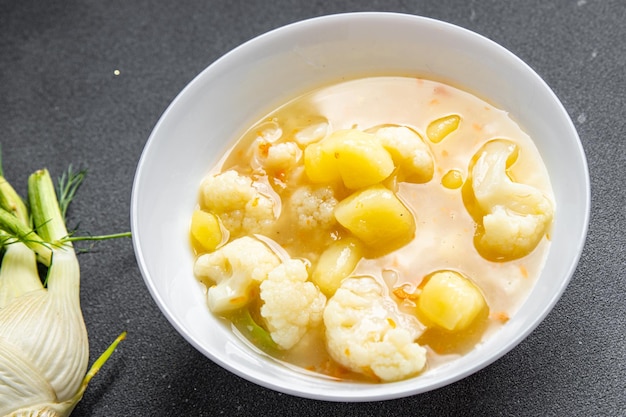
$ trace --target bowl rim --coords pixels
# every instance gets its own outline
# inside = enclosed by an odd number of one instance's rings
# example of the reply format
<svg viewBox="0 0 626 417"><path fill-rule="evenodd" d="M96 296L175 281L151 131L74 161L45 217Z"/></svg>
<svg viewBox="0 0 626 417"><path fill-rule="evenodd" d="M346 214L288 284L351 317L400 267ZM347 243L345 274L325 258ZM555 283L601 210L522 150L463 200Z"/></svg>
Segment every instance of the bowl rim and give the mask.
<svg viewBox="0 0 626 417"><path fill-rule="evenodd" d="M270 389L299 397L329 401L349 401L354 402L365 401L388 400L427 392L456 382L490 365L514 348L532 332L547 316L561 297L572 277L576 269L583 251L589 226L591 197L588 165L583 147L572 120L560 101L549 86L531 67L503 46L480 34L454 24L423 16L392 12L352 12L333 14L315 17L280 26L246 41L223 55L205 68L190 81L176 96L161 115L150 134L139 159L132 187L130 216L133 246L138 265L145 284L156 304L169 322L185 340L210 359L223 368L251 382ZM504 344L497 354L487 357L464 369L421 389L409 389L405 383L400 390L387 389L399 383L388 383L374 385L381 388L375 390L365 389L362 393L354 392L349 396L344 392L304 392L293 386L276 384L256 375L251 375L233 364L215 356L184 330L184 326L168 307L148 271L148 261L144 255L144 249L138 234L139 229L137 208L140 196L139 190L143 177L143 169L157 139L159 130L163 122L183 98L208 72L217 67L226 64L230 57L261 42L270 41L292 30L305 30L322 22L327 22L360 19L365 17L376 19L404 19L453 31L488 45L513 60L548 91L552 95L554 103L563 114L573 135L572 140L577 146L584 172L585 202L584 200L583 226L578 235L579 239L576 252L570 262L566 275L560 285L532 323Z"/></svg>

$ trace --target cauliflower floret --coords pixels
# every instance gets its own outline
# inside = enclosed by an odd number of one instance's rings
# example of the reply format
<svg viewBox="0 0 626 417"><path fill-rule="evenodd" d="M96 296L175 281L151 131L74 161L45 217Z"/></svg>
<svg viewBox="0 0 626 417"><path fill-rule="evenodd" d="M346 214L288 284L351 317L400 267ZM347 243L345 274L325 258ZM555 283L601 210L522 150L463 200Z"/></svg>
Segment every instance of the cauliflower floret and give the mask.
<svg viewBox="0 0 626 417"><path fill-rule="evenodd" d="M491 140L480 149L470 170L472 190L477 204L483 214L482 222L483 230L477 242L478 250L488 257L498 260L508 260L525 256L533 250L545 235L552 221L554 210L552 202L539 190L529 185L512 181L507 174L507 169L517 158L517 146L512 142L504 140Z"/></svg>
<svg viewBox="0 0 626 417"><path fill-rule="evenodd" d="M294 168L302 156L302 151L295 142L284 142L273 144L262 139L257 140L256 157L261 166L268 171L285 171Z"/></svg>
<svg viewBox="0 0 626 417"><path fill-rule="evenodd" d="M375 279L368 277L346 278L333 297L329 299L324 314L328 352L334 360L353 371L368 375L372 374L384 381L395 381L415 375L423 369L426 363L426 349L414 341L423 333L423 328L415 317L399 311L397 304L383 292L383 287Z"/></svg>
<svg viewBox="0 0 626 417"><path fill-rule="evenodd" d="M503 206L495 206L492 213L483 217L483 223L484 233L480 239L480 243L484 248L508 258L515 258L523 256L531 252L545 234L546 220L545 216L540 216L522 215L508 211Z"/></svg>
<svg viewBox="0 0 626 417"><path fill-rule="evenodd" d="M237 236L243 233L266 233L273 225L276 219L274 211L275 202L271 197L259 191L260 184L255 184L251 178L240 174L232 169L223 173L205 178L201 186L203 201L206 210L212 212L218 216L226 229L230 232L232 236Z"/></svg>
<svg viewBox="0 0 626 417"><path fill-rule="evenodd" d="M306 146L312 143L321 141L325 137L326 137L330 130L330 125L327 121L312 124L304 128L295 134L294 138L297 143L302 146Z"/></svg>
<svg viewBox="0 0 626 417"><path fill-rule="evenodd" d="M273 143L279 140L283 135L283 131L280 124L274 119L267 121L256 127L257 136L260 140L264 140L266 142Z"/></svg>
<svg viewBox="0 0 626 417"><path fill-rule="evenodd" d="M332 226L336 221L333 213L338 201L335 197L332 187L328 186L313 188L309 186L304 186L297 189L292 195L290 201L290 207L293 216L297 219L297 223L299 227L306 230L321 229L326 229Z"/></svg>
<svg viewBox="0 0 626 417"><path fill-rule="evenodd" d="M375 131L376 136L384 148L391 154L395 164L399 169L398 173L400 180L415 183L425 183L432 179L434 172L434 162L428 146L416 132L404 126L389 126L381 128Z"/></svg>
<svg viewBox="0 0 626 417"><path fill-rule="evenodd" d="M260 284L260 296L264 303L261 308L260 312L266 323L272 339L281 349L290 349L304 336L308 329L316 327L321 323L323 311L326 303L326 298L314 284L308 281L308 273L304 262L296 259L289 259L272 270L268 275L267 279Z"/></svg>
<svg viewBox="0 0 626 417"><path fill-rule="evenodd" d="M194 272L197 277L207 278L216 284L208 289L207 298L209 309L215 313L222 313L237 309L247 304L250 299L252 289L259 283L267 278L269 272L280 264L280 260L265 244L258 240L250 237L241 237L225 245L214 252L200 256L196 261L194 267Z"/></svg>

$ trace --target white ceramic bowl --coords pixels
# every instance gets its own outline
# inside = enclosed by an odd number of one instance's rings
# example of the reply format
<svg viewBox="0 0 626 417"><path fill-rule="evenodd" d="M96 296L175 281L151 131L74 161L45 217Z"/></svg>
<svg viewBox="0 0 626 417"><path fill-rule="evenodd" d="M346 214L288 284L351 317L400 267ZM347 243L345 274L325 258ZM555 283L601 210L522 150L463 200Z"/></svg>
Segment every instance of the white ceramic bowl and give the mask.
<svg viewBox="0 0 626 417"><path fill-rule="evenodd" d="M518 344L542 321L560 297L575 270L585 239L589 215L590 198L588 172L582 147L570 118L553 92L531 68L501 46L468 30L428 18L388 13L354 13L317 18L297 23L269 32L238 47L208 67L183 90L164 113L150 136L138 165L132 194L131 223L136 256L147 287L167 319L194 347L218 364L238 375L257 384L297 396L334 401L368 401L390 399L421 393L449 384L475 372L493 362ZM290 98L326 83L361 75L413 75L447 81L477 95L509 113L535 141L549 171L558 209L553 232L553 242L545 268L528 300L498 334L462 358L412 379L387 384L368 384L332 381L295 371L258 354L238 339L207 310L204 296L192 272L192 256L188 242L188 223L196 202L199 183L209 168L244 130L269 110Z"/></svg>

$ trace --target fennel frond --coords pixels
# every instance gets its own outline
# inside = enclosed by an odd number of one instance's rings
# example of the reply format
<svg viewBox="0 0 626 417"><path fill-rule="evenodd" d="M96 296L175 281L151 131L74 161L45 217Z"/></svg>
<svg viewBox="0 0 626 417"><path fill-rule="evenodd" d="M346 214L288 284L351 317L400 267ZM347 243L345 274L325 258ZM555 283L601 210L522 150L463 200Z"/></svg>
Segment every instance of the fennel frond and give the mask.
<svg viewBox="0 0 626 417"><path fill-rule="evenodd" d="M58 196L58 201L62 217L65 223L67 224L67 210L72 200L74 199L76 192L84 180L86 175L86 169L81 169L77 172L75 172L72 165L70 164L65 172L58 179L56 191Z"/></svg>

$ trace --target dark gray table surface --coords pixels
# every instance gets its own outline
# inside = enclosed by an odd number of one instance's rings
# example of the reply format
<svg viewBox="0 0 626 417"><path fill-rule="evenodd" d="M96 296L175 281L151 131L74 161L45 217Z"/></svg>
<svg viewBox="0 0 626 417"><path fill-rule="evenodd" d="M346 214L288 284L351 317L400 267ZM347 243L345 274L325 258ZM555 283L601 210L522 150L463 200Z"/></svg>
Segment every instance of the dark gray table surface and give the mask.
<svg viewBox="0 0 626 417"><path fill-rule="evenodd" d="M173 98L199 72L223 54L247 40L276 27L310 17L347 11L396 11L432 17L473 30L505 46L532 66L556 92L576 125L589 161L592 190L592 213L587 243L577 270L563 296L546 320L521 344L492 365L459 382L426 394L391 401L359 404L331 403L296 398L256 386L220 368L191 347L166 321L149 294L138 269L130 239L100 243L79 257L82 270L82 306L90 337L91 361L122 331L127 329L129 336L91 384L73 416L256 416L260 415L345 416L421 415L436 416L626 416L626 278L625 165L626 157L626 4L625 0L427 1L289 1L255 2L240 0L219 1L73 0L60 1L0 0L0 136L6 175L24 193L27 174L45 165L57 177L69 163L86 167L90 172L70 212L70 222L85 233L100 234L129 230L130 196L135 167L153 126Z"/></svg>

